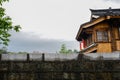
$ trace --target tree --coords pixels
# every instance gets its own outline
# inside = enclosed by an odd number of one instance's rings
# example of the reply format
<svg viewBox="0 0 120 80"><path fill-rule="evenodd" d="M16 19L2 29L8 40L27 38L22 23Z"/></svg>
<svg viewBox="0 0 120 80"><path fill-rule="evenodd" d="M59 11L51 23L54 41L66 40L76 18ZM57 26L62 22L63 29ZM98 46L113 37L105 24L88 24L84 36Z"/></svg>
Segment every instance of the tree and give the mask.
<svg viewBox="0 0 120 80"><path fill-rule="evenodd" d="M17 32L19 32L20 28L21 28L20 25L17 25L13 26L12 21L12 19L8 16L5 14L5 10L2 6L3 3L8 1L10 0L0 0L0 44L8 45L9 40L10 42L9 37L12 35L9 33L12 29L13 30Z"/></svg>
<svg viewBox="0 0 120 80"><path fill-rule="evenodd" d="M69 50L68 48L67 53L73 53L73 52L70 48Z"/></svg>
<svg viewBox="0 0 120 80"><path fill-rule="evenodd" d="M65 44L63 44L62 43L61 48L59 52L60 53L65 53L63 54L72 53L79 53L76 49L72 50L71 49L67 49Z"/></svg>
<svg viewBox="0 0 120 80"><path fill-rule="evenodd" d="M7 48L6 47L2 47L0 50L0 54L7 54Z"/></svg>
<svg viewBox="0 0 120 80"><path fill-rule="evenodd" d="M64 43L63 45L62 43L61 48L59 52L60 53L67 53L66 45Z"/></svg>
<svg viewBox="0 0 120 80"><path fill-rule="evenodd" d="M79 53L79 51L75 49L74 48L73 53Z"/></svg>

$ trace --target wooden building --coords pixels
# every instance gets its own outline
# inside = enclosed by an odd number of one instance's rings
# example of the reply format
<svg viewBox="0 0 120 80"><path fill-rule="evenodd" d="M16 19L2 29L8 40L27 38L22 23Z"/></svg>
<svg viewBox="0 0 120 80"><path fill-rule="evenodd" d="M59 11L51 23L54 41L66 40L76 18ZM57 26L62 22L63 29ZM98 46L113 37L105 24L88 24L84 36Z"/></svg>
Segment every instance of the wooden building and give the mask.
<svg viewBox="0 0 120 80"><path fill-rule="evenodd" d="M120 51L120 9L114 9L108 8L110 9L102 9L96 10L90 9L91 13L91 17L90 21L85 23L81 25L78 32L76 37L77 41L81 42L80 43L81 52L88 53L99 52L97 53L109 52Z"/></svg>

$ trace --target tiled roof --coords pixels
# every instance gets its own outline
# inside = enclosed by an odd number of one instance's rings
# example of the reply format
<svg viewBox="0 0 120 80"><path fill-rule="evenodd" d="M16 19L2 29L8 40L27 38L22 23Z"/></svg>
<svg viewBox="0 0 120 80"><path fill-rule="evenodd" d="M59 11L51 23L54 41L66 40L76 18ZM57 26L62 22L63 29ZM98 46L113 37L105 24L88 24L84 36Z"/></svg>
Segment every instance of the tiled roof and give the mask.
<svg viewBox="0 0 120 80"><path fill-rule="evenodd" d="M95 10L93 9L89 9L91 10L91 14L97 16L109 16L110 15L111 16L120 15L120 9L114 9L108 8L110 9L99 9Z"/></svg>

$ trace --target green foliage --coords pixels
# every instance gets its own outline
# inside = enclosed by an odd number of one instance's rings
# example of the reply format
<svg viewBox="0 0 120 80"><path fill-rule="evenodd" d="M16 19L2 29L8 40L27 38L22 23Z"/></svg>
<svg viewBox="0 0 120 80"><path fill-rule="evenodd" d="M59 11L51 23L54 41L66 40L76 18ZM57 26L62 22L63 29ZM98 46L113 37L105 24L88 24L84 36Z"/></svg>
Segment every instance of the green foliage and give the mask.
<svg viewBox="0 0 120 80"><path fill-rule="evenodd" d="M67 53L66 45L64 44L62 44L61 47L60 51L58 52L63 53Z"/></svg>
<svg viewBox="0 0 120 80"><path fill-rule="evenodd" d="M59 52L60 53L66 54L71 53L77 53L79 52L75 49L72 51L71 49L67 49L65 44L63 44L62 43L61 48Z"/></svg>
<svg viewBox="0 0 120 80"><path fill-rule="evenodd" d="M0 54L7 54L7 48L6 47L2 47L0 50Z"/></svg>
<svg viewBox="0 0 120 80"><path fill-rule="evenodd" d="M73 52L70 48L69 50L68 48L67 53L73 53Z"/></svg>
<svg viewBox="0 0 120 80"><path fill-rule="evenodd" d="M79 53L79 51L75 49L72 51L75 53Z"/></svg>
<svg viewBox="0 0 120 80"><path fill-rule="evenodd" d="M3 2L10 1L8 0L0 0L0 4L1 6Z"/></svg>
<svg viewBox="0 0 120 80"><path fill-rule="evenodd" d="M13 26L12 23L12 19L8 16L5 14L5 10L2 6L2 3L10 0L0 0L0 44L8 45L9 39L9 37L12 35L8 32L12 30L13 30L17 32L19 32L20 28L21 29L20 25L17 25Z"/></svg>

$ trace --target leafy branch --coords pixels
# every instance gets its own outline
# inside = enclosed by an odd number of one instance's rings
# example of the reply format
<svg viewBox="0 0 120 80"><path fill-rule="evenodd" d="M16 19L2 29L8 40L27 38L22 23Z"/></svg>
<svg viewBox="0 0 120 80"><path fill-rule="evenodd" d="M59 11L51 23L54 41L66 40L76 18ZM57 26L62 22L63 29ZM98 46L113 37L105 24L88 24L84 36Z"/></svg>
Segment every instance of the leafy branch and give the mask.
<svg viewBox="0 0 120 80"><path fill-rule="evenodd" d="M12 30L13 30L17 32L19 32L21 28L20 25L17 25L13 26L12 21L12 19L8 16L5 14L5 10L2 6L3 2L7 2L10 0L0 0L0 44L8 45L9 40L10 42L9 37L12 35L8 32Z"/></svg>

